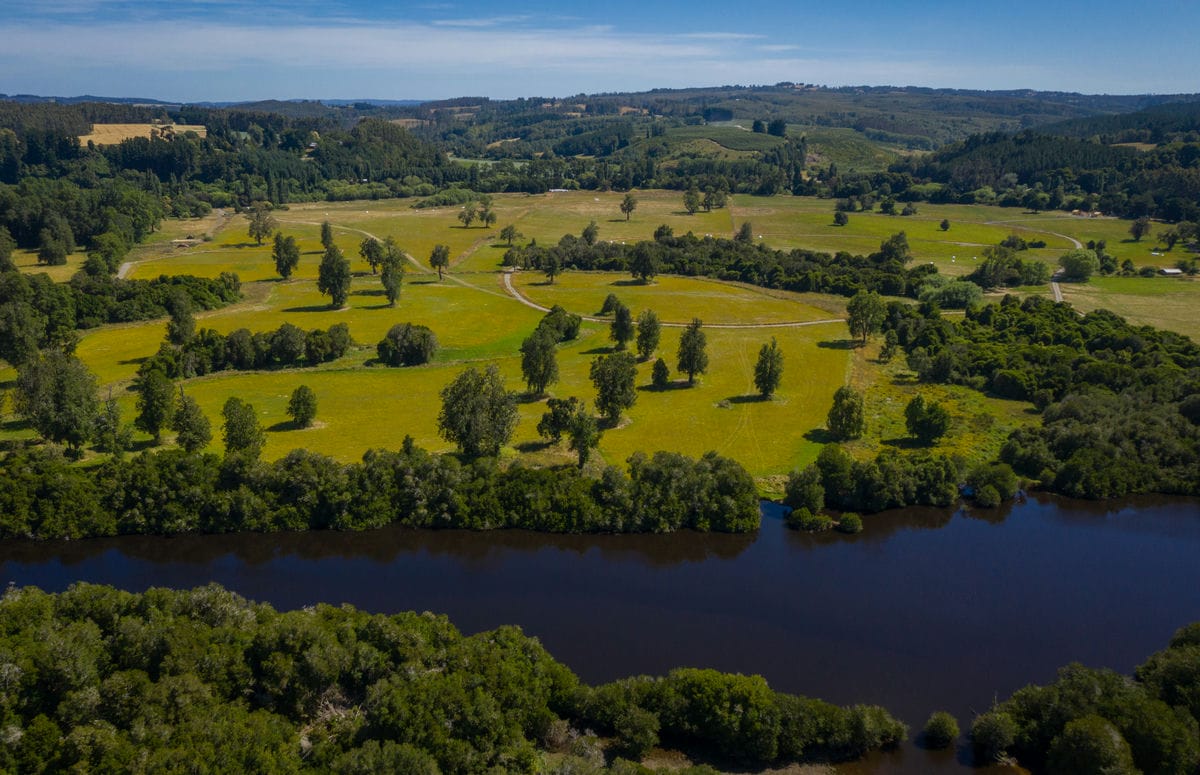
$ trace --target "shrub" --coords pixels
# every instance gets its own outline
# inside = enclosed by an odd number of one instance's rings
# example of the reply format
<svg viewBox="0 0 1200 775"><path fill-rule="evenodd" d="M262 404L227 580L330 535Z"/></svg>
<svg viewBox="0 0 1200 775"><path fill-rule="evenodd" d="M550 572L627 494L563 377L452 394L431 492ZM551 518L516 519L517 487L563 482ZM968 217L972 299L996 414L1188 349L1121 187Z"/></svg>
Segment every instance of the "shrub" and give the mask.
<svg viewBox="0 0 1200 775"><path fill-rule="evenodd" d="M943 749L949 747L959 737L960 731L957 721L950 713L943 711L935 711L928 719L923 730L924 743L930 749Z"/></svg>
<svg viewBox="0 0 1200 775"><path fill-rule="evenodd" d="M971 737L976 754L977 761L982 762L998 761L1006 756L1008 750L1016 741L1017 727L1011 716L1004 712L993 710L976 717L972 724Z"/></svg>
<svg viewBox="0 0 1200 775"><path fill-rule="evenodd" d="M820 513L814 513L807 508L801 507L790 512L785 520L789 528L810 532L822 532L829 529L834 525L831 517Z"/></svg>
<svg viewBox="0 0 1200 775"><path fill-rule="evenodd" d="M377 353L380 361L390 366L409 366L427 363L435 355L438 345L435 334L426 326L407 323L394 325L377 345Z"/></svg>
<svg viewBox="0 0 1200 775"><path fill-rule="evenodd" d="M863 529L863 523L860 515L853 512L848 512L841 515L836 525L836 529L840 532L848 534L855 534L860 533Z"/></svg>

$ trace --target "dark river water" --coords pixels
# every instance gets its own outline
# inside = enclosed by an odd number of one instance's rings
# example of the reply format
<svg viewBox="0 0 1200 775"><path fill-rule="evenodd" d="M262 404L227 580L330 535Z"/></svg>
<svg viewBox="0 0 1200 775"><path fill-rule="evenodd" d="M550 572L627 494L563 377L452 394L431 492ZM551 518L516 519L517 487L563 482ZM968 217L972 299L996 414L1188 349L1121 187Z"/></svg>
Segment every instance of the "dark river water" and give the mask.
<svg viewBox="0 0 1200 775"><path fill-rule="evenodd" d="M976 512L916 509L870 516L860 536L796 534L784 528L780 509L767 503L758 535L552 536L515 531L484 533L387 529L372 532L122 538L67 542L0 542L0 581L57 591L80 579L139 591L151 586L189 587L215 581L246 596L284 608L345 601L372 612L427 610L446 614L466 633L517 623L589 683L640 673L662 673L681 665L763 674L773 687L840 703L881 703L918 730L932 710L949 709L966 729L973 715L1026 683L1051 681L1058 667L1072 661L1128 672L1200 613L1200 500L1153 499L1097 504L1038 497L1005 509ZM963 770L966 753L929 754L912 746L842 770L846 772L949 772Z"/></svg>

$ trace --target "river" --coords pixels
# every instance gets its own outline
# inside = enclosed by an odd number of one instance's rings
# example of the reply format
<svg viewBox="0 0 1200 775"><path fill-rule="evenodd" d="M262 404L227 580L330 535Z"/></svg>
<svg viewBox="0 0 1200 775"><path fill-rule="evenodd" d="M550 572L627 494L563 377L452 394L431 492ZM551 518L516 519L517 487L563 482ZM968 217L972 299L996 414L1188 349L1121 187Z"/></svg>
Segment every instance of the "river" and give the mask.
<svg viewBox="0 0 1200 775"><path fill-rule="evenodd" d="M1096 504L1039 496L1000 510L910 509L865 517L865 532L856 536L799 534L785 529L780 508L765 503L763 526L757 535L555 536L516 531L481 533L390 528L368 532L115 538L67 542L0 542L0 581L58 591L79 580L138 590L153 586L189 587L215 581L243 595L287 609L323 602L352 604L371 612L426 610L447 614L466 633L517 623L589 683L690 665L764 675L775 688L843 703L883 704L917 731L932 710L950 710L966 730L973 715L1027 683L1052 681L1058 667L1072 661L1127 672L1166 643L1177 627L1200 618L1200 500L1151 498ZM930 754L911 746L842 770L846 772L960 772L967 753Z"/></svg>

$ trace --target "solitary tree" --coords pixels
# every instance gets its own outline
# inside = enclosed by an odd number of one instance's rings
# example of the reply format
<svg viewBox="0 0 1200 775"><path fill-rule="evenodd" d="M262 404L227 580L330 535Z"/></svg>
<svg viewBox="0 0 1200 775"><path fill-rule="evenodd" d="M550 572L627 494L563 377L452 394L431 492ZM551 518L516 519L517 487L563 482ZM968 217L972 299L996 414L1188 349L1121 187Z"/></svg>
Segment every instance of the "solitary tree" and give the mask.
<svg viewBox="0 0 1200 775"><path fill-rule="evenodd" d="M222 411L223 421L223 438L227 457L238 456L248 460L257 460L265 444L266 438L253 406L234 395L225 402Z"/></svg>
<svg viewBox="0 0 1200 775"><path fill-rule="evenodd" d="M597 409L610 425L615 426L619 421L622 411L633 406L637 397L635 385L637 369L635 357L628 351L601 356L591 363L590 376L597 392L595 403Z"/></svg>
<svg viewBox="0 0 1200 775"><path fill-rule="evenodd" d="M185 394L181 387L179 397L174 413L171 426L176 432L176 443L186 451L192 453L206 448L211 441L211 426L209 421L194 398Z"/></svg>
<svg viewBox="0 0 1200 775"><path fill-rule="evenodd" d="M741 225L733 237L734 241L745 243L749 243L753 241L753 229L752 224L748 221L743 221Z"/></svg>
<svg viewBox="0 0 1200 775"><path fill-rule="evenodd" d="M501 239L506 241L507 245L511 247L515 239L522 237L522 233L518 231L515 225L510 224L503 228L501 230L499 235Z"/></svg>
<svg viewBox="0 0 1200 775"><path fill-rule="evenodd" d="M317 412L317 398L315 393L308 385L300 385L292 392L287 409L287 413L296 427L305 428L311 426Z"/></svg>
<svg viewBox="0 0 1200 775"><path fill-rule="evenodd" d="M951 225L948 219L944 219L940 222L939 227L943 232L949 230Z"/></svg>
<svg viewBox="0 0 1200 775"><path fill-rule="evenodd" d="M564 434L568 432L575 414L582 409L582 402L577 398L573 396L567 399L551 398L547 400L547 410L539 421L537 431L540 436L553 443L558 443Z"/></svg>
<svg viewBox="0 0 1200 775"><path fill-rule="evenodd" d="M948 432L951 422L950 414L941 404L934 402L926 402L922 395L918 394L905 408L906 427L910 435L927 445L934 443Z"/></svg>
<svg viewBox="0 0 1200 775"><path fill-rule="evenodd" d="M485 203L478 213L478 217L484 228L490 228L494 225L498 218L495 212L491 209L490 205Z"/></svg>
<svg viewBox="0 0 1200 775"><path fill-rule="evenodd" d="M693 215L701 206L702 200L699 190L693 186L686 191L683 198L684 207L689 215Z"/></svg>
<svg viewBox="0 0 1200 775"><path fill-rule="evenodd" d="M783 368L783 357L776 340L773 336L769 344L764 344L760 349L755 368L754 383L762 398L769 399L778 387L781 380Z"/></svg>
<svg viewBox="0 0 1200 775"><path fill-rule="evenodd" d="M162 431L170 426L175 406L175 393L173 381L159 369L154 368L141 377L139 384L139 395L136 403L138 414L135 420L136 427L152 436L156 445L162 444Z"/></svg>
<svg viewBox="0 0 1200 775"><path fill-rule="evenodd" d="M337 309L343 307L348 297L351 283L350 264L337 246L334 245L326 249L319 268L317 286L320 293L331 296L331 309Z"/></svg>
<svg viewBox="0 0 1200 775"><path fill-rule="evenodd" d="M384 255L384 246L378 239L368 236L363 239L360 243L359 250L360 255L370 266L373 274L377 273L378 267L382 263Z"/></svg>
<svg viewBox="0 0 1200 775"><path fill-rule="evenodd" d="M555 277L562 272L562 266L557 254L553 252L548 252L542 256L541 265L542 270L545 274L549 283L553 284Z"/></svg>
<svg viewBox="0 0 1200 775"><path fill-rule="evenodd" d="M598 238L599 227L594 219L582 230L581 237L590 246L594 246Z"/></svg>
<svg viewBox="0 0 1200 775"><path fill-rule="evenodd" d="M702 329L702 321L695 317L681 336L678 351L677 371L688 373L688 384L693 385L695 374L702 374L707 371L708 363L708 357L706 351L706 336Z"/></svg>
<svg viewBox="0 0 1200 775"><path fill-rule="evenodd" d="M1065 279L1073 281L1084 282L1088 281L1093 274L1100 270L1100 262L1096 251L1087 249L1075 249L1067 252L1060 257L1059 262L1063 270Z"/></svg>
<svg viewBox="0 0 1200 775"><path fill-rule="evenodd" d="M380 277L383 288L390 307L394 307L400 298L405 271L404 260L398 249L386 250L381 263L382 267Z"/></svg>
<svg viewBox="0 0 1200 775"><path fill-rule="evenodd" d="M835 440L842 441L860 438L865 430L864 404L862 395L849 386L842 386L835 392L832 406L827 416L827 427L831 435Z"/></svg>
<svg viewBox="0 0 1200 775"><path fill-rule="evenodd" d="M635 335L635 328L632 314L629 308L622 303L614 310L613 319L610 328L610 339L616 343L616 349L621 350L625 349L626 345Z"/></svg>
<svg viewBox="0 0 1200 775"><path fill-rule="evenodd" d="M1147 217L1140 217L1133 222L1129 228L1129 232L1135 241L1139 241L1150 233L1151 229L1151 220Z"/></svg>
<svg viewBox="0 0 1200 775"><path fill-rule="evenodd" d="M558 379L558 367L556 353L556 337L547 327L541 327L523 341L520 349L522 357L521 364L522 372L529 392L535 395L543 395L547 387Z"/></svg>
<svg viewBox="0 0 1200 775"><path fill-rule="evenodd" d="M300 250L293 236L285 236L277 232L275 235L272 253L277 273L284 279L288 279L298 265L300 258Z"/></svg>
<svg viewBox="0 0 1200 775"><path fill-rule="evenodd" d="M658 390L664 390L670 385L670 375L669 368L664 359L660 357L654 363L652 369L652 386Z"/></svg>
<svg viewBox="0 0 1200 775"><path fill-rule="evenodd" d="M251 238L255 240L257 245L262 245L264 239L272 234L278 227L278 222L271 213L271 207L266 202L256 202L247 215L249 222L248 233Z"/></svg>
<svg viewBox="0 0 1200 775"><path fill-rule="evenodd" d="M595 418L581 405L572 416L567 429L569 444L569 448L577 454L579 468L583 469L590 456L590 451L598 445L601 435L601 431Z"/></svg>
<svg viewBox="0 0 1200 775"><path fill-rule="evenodd" d="M875 292L859 290L847 305L848 324L851 335L862 340L865 345L871 334L876 333L881 329L886 313L886 308L880 296Z"/></svg>
<svg viewBox="0 0 1200 775"><path fill-rule="evenodd" d="M443 280L443 270L449 266L450 254L450 250L447 245L437 244L432 250L429 261L431 267L436 269L438 273L439 281Z"/></svg>
<svg viewBox="0 0 1200 775"><path fill-rule="evenodd" d="M631 215L636 209L638 202L635 196L631 193L627 193L624 197L620 205L620 211L626 216L626 220L629 221Z"/></svg>
<svg viewBox="0 0 1200 775"><path fill-rule="evenodd" d="M76 452L91 436L98 411L95 377L79 359L58 350L49 350L39 357L35 357L19 365L15 395L15 408L44 439L66 444Z"/></svg>
<svg viewBox="0 0 1200 775"><path fill-rule="evenodd" d="M834 212L833 220L834 224L839 227L846 226L849 221L848 214L842 210L838 210Z"/></svg>
<svg viewBox="0 0 1200 775"><path fill-rule="evenodd" d="M446 440L456 444L462 454L471 457L497 454L500 448L509 441L518 421L518 413L514 397L505 388L497 367L490 364L483 373L472 367L461 373L441 391L442 407L438 419L439 434Z"/></svg>
<svg viewBox="0 0 1200 775"><path fill-rule="evenodd" d="M436 353L438 346L436 337L432 330L422 324L400 323L392 326L381 341L377 345L377 354L380 361L390 366L410 366L419 365L429 362Z"/></svg>
<svg viewBox="0 0 1200 775"><path fill-rule="evenodd" d="M661 324L657 315L652 310L646 309L638 316L637 327L636 348L640 359L644 361L651 357L659 344L661 332Z"/></svg>
<svg viewBox="0 0 1200 775"><path fill-rule="evenodd" d="M320 240L323 248L327 250L335 245L333 230L330 222L326 221L321 224L321 231Z"/></svg>
<svg viewBox="0 0 1200 775"><path fill-rule="evenodd" d="M469 203L460 210L457 217L462 223L464 228L469 228L470 226L475 220L477 216L477 212L474 204Z"/></svg>

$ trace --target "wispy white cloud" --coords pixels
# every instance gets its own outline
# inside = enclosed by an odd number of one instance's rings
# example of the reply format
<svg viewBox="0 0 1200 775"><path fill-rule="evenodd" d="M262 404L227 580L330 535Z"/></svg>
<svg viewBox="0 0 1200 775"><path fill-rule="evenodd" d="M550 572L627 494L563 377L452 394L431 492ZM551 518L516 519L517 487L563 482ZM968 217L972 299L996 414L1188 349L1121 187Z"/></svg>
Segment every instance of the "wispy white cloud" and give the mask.
<svg viewBox="0 0 1200 775"><path fill-rule="evenodd" d="M511 16L501 16L474 18L444 19L435 19L430 23L436 26L455 27L478 28L499 27L523 22L532 17L525 15L513 15Z"/></svg>

